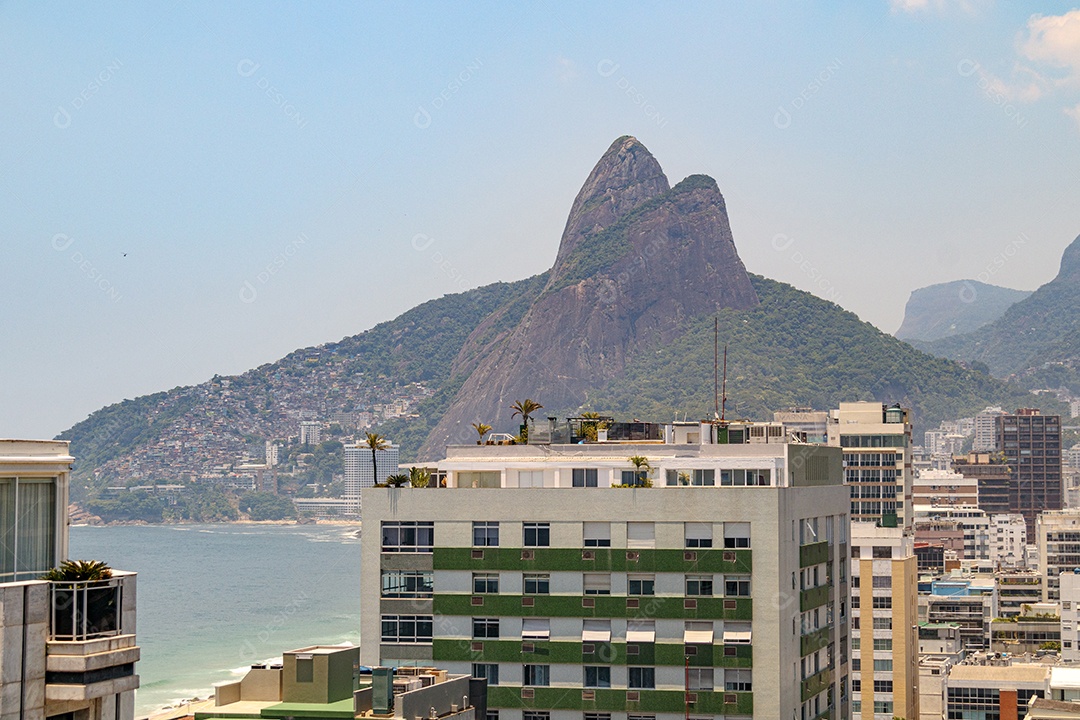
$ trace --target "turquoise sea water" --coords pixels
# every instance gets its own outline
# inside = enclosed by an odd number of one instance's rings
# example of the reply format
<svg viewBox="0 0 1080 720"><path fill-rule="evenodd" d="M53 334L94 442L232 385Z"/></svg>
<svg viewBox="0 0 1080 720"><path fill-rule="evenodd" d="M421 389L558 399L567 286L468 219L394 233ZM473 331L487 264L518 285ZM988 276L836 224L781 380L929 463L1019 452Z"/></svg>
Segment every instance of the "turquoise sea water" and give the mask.
<svg viewBox="0 0 1080 720"><path fill-rule="evenodd" d="M355 527L337 526L218 525L71 527L70 556L74 559L101 559L115 568L139 572L137 634L142 656L136 667L142 682L135 701L138 716L194 696L207 697L212 683L233 678L252 663L278 657L284 651L312 644L359 643L359 578L360 546Z"/></svg>

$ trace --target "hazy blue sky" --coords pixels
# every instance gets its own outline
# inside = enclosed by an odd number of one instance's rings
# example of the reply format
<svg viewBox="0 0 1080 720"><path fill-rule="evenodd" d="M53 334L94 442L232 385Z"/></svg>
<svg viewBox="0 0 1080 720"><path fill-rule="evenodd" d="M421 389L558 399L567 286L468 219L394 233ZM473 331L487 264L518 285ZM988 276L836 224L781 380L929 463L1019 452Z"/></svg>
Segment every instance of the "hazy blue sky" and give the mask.
<svg viewBox="0 0 1080 720"><path fill-rule="evenodd" d="M573 196L600 155L617 135L633 134L652 150L673 183L692 172L712 175L725 195L737 246L748 269L827 297L890 333L898 327L909 291L928 284L969 277L1030 290L1054 277L1063 248L1080 232L1080 13L1063 4L924 1L657 4L535 3L208 3L181 1L172 4L0 2L0 164L0 228L8 276L0 317L0 436L53 436L107 403L272 362L293 349L353 335L422 301L495 281L520 279L550 267Z"/></svg>

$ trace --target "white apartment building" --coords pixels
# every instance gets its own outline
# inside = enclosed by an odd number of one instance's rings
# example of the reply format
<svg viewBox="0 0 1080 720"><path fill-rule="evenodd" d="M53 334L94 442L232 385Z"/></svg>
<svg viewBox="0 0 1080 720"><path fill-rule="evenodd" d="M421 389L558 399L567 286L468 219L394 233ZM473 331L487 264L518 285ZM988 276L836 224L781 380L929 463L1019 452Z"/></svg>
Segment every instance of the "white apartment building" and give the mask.
<svg viewBox="0 0 1080 720"><path fill-rule="evenodd" d="M354 506L354 511L359 512L362 489L372 487L377 483L385 483L388 477L399 472L399 447L391 444L387 448L375 451L374 466L371 449L365 445L351 444L344 446L344 497Z"/></svg>
<svg viewBox="0 0 1080 720"><path fill-rule="evenodd" d="M1026 551L1027 541L1026 524L1021 514L997 514L990 516L990 560L995 568L1026 568Z"/></svg>
<svg viewBox="0 0 1080 720"><path fill-rule="evenodd" d="M321 443L322 429L321 423L316 421L302 421L299 428L300 436L300 443L304 445L317 445Z"/></svg>
<svg viewBox="0 0 1080 720"><path fill-rule="evenodd" d="M1080 567L1080 509L1044 511L1036 518L1036 534L1035 543L1038 549L1038 570L1046 580L1044 588L1044 601L1055 602L1060 598L1058 584L1061 573L1071 573L1075 568Z"/></svg>
<svg viewBox="0 0 1080 720"><path fill-rule="evenodd" d="M488 720L580 720L594 717L615 720L679 720L686 716L781 720L848 717L848 500L838 448L784 442L784 437L753 444L709 444L717 429L703 426L690 433L667 430L657 435L668 440L512 446L450 446L436 469L446 477L446 487L363 489L361 660L370 665L430 664L488 679ZM630 458L647 459L647 466L637 467Z"/></svg>
<svg viewBox="0 0 1080 720"><path fill-rule="evenodd" d="M975 416L974 427L974 438L972 452L983 452L995 450L997 446L996 423L996 418L1007 413L1002 407L988 407Z"/></svg>
<svg viewBox="0 0 1080 720"><path fill-rule="evenodd" d="M914 505L914 515L917 532L920 523L933 520L955 522L962 533L962 558L972 560L989 560L991 543L990 538L990 520L982 509L976 506L956 506Z"/></svg>
<svg viewBox="0 0 1080 720"><path fill-rule="evenodd" d="M68 495L71 458L67 441L0 440L0 716L5 720L44 720L48 718L73 718L77 720L133 720L134 694L140 680L133 670L141 652L135 642L136 598L136 573L114 570L110 579L80 582L49 582L39 578L68 557Z"/></svg>
<svg viewBox="0 0 1080 720"><path fill-rule="evenodd" d="M1059 573L1058 582L1060 597L1061 637L1061 656L1064 661L1073 663L1080 662L1080 568L1073 571Z"/></svg>
<svg viewBox="0 0 1080 720"><path fill-rule="evenodd" d="M914 505L933 505L937 506L954 505L978 506L978 483L976 477L967 477L951 470L929 469L920 471L913 480L912 499Z"/></svg>

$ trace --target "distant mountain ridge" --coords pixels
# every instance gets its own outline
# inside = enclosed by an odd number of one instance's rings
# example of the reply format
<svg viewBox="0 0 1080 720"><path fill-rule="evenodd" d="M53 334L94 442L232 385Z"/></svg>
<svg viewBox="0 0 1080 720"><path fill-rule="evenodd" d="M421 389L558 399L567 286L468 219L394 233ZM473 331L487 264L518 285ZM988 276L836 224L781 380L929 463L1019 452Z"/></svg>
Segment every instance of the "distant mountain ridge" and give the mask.
<svg viewBox="0 0 1080 720"><path fill-rule="evenodd" d="M596 165L574 202L553 267L547 273L510 283L499 283L425 302L392 320L337 342L302 349L242 374L125 401L99 410L60 436L72 441L77 489L173 480L262 454L264 440L295 436L298 420L348 413L401 399L410 408L406 415L381 422L375 429L401 445L403 461L442 456L444 441L471 442L476 436L467 425L481 420L499 431L517 432L509 403L529 396L545 405L543 416L591 409L661 420L680 414L707 418L712 412L713 317L718 318L722 341L729 346L728 417L769 418L772 411L794 405L830 408L845 400L861 399L903 403L916 408L916 423L927 426L995 404L1012 407L1046 403L992 377L925 354L869 325L836 305L782 283L748 274L735 248L722 195L713 179L694 174L671 188L658 163L636 139L618 138Z"/></svg>
<svg viewBox="0 0 1080 720"><path fill-rule="evenodd" d="M1014 377L1026 387L1068 387L1073 393L1080 394L1080 275L1080 236L1064 250L1058 275L1026 298L1012 305L995 321L972 332L927 343L915 343L918 347L938 356L968 362L982 362L998 377Z"/></svg>
<svg viewBox="0 0 1080 720"><path fill-rule="evenodd" d="M955 335L971 332L998 319L1015 303L1031 295L1031 291L1023 291L991 285L975 280L960 280L923 287L912 292L906 305L903 323L894 336L901 340L928 342Z"/></svg>

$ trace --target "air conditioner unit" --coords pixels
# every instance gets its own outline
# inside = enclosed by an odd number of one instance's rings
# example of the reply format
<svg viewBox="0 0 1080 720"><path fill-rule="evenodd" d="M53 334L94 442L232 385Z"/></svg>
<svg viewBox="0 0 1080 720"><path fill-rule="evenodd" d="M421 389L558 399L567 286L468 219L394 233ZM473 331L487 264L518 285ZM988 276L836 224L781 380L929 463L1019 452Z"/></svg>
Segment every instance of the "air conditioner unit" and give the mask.
<svg viewBox="0 0 1080 720"><path fill-rule="evenodd" d="M640 693L637 691L627 691L626 696L626 702L640 702Z"/></svg>
<svg viewBox="0 0 1080 720"><path fill-rule="evenodd" d="M484 560L484 550L480 549L473 549L471 552L471 558L474 560Z"/></svg>
<svg viewBox="0 0 1080 720"><path fill-rule="evenodd" d="M687 704L697 704L697 693L687 693Z"/></svg>
<svg viewBox="0 0 1080 720"><path fill-rule="evenodd" d="M735 552L731 551L725 551L722 557L723 561L729 563L733 563L737 561L737 557Z"/></svg>
<svg viewBox="0 0 1080 720"><path fill-rule="evenodd" d="M582 608L595 608L595 599L591 598L582 598Z"/></svg>
<svg viewBox="0 0 1080 720"><path fill-rule="evenodd" d="M471 596L471 606L484 606L484 598L481 596Z"/></svg>
<svg viewBox="0 0 1080 720"><path fill-rule="evenodd" d="M628 551L626 554L626 561L637 562L640 558L640 553L632 551Z"/></svg>
<svg viewBox="0 0 1080 720"><path fill-rule="evenodd" d="M535 652L535 645L532 643L523 643L521 648L522 653L531 653Z"/></svg>
<svg viewBox="0 0 1080 720"><path fill-rule="evenodd" d="M684 552L684 561L689 562L697 562L697 552L693 551Z"/></svg>
<svg viewBox="0 0 1080 720"><path fill-rule="evenodd" d="M738 605L736 600L724 600L724 610L733 610L737 609Z"/></svg>
<svg viewBox="0 0 1080 720"><path fill-rule="evenodd" d="M484 648L484 642L472 642L471 645L471 652L483 652Z"/></svg>
<svg viewBox="0 0 1080 720"><path fill-rule="evenodd" d="M737 699L738 701L737 695L733 694L724 694L724 703L732 705L737 704Z"/></svg>
<svg viewBox="0 0 1080 720"><path fill-rule="evenodd" d="M582 654L595 654L595 644L582 644Z"/></svg>
<svg viewBox="0 0 1080 720"><path fill-rule="evenodd" d="M521 603L522 607L533 607L535 602L535 598L531 597L521 597Z"/></svg>
<svg viewBox="0 0 1080 720"><path fill-rule="evenodd" d="M725 646L723 653L725 657L733 657L737 656L737 648L733 646Z"/></svg>
<svg viewBox="0 0 1080 720"><path fill-rule="evenodd" d="M582 701L595 701L595 691L591 690L582 690Z"/></svg>
<svg viewBox="0 0 1080 720"><path fill-rule="evenodd" d="M626 601L626 607L629 609L635 609L639 607L639 600L636 598L628 598Z"/></svg>
<svg viewBox="0 0 1080 720"><path fill-rule="evenodd" d="M697 610L697 600L693 599L685 599L684 602L684 610Z"/></svg>
<svg viewBox="0 0 1080 720"><path fill-rule="evenodd" d="M521 688L521 699L534 699L534 692L533 688Z"/></svg>
<svg viewBox="0 0 1080 720"><path fill-rule="evenodd" d="M595 560L595 552L591 550L582 550L582 560Z"/></svg>
<svg viewBox="0 0 1080 720"><path fill-rule="evenodd" d="M698 653L698 647L691 645L687 645L684 649L684 654L687 656L696 656Z"/></svg>
<svg viewBox="0 0 1080 720"><path fill-rule="evenodd" d="M531 561L535 559L535 552L532 550L522 550L521 555L521 560L526 561Z"/></svg>
<svg viewBox="0 0 1080 720"><path fill-rule="evenodd" d="M639 655L640 652L638 644L628 644L626 647L626 651L627 655Z"/></svg>

